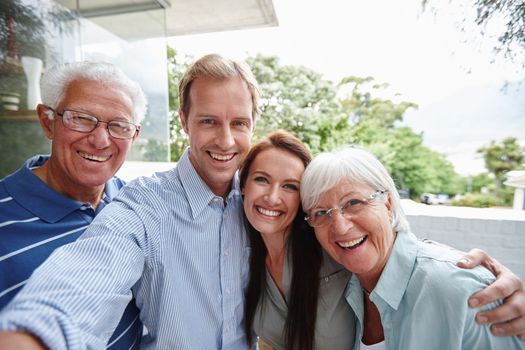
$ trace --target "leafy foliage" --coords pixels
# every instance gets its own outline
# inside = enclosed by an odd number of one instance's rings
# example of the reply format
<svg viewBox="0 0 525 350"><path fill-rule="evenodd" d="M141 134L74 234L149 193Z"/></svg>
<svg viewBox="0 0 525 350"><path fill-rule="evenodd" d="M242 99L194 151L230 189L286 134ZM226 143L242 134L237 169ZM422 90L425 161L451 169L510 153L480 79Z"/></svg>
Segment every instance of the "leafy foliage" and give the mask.
<svg viewBox="0 0 525 350"><path fill-rule="evenodd" d="M278 57L258 55L247 60L259 83L262 97L260 107L262 112L256 128L255 140L276 129L283 129L291 131L305 142L314 154L340 146L349 142L348 119L340 103L336 98L337 90L333 83L322 78L320 74L304 67L292 66L280 66Z"/></svg>
<svg viewBox="0 0 525 350"><path fill-rule="evenodd" d="M491 195L479 193L467 193L467 194L458 198L454 199L450 202L450 205L457 206L476 207L481 208L485 208L497 206L502 206L506 204L500 199Z"/></svg>
<svg viewBox="0 0 525 350"><path fill-rule="evenodd" d="M69 33L72 28L67 24L77 18L74 12L65 9L60 4L53 2L43 2L32 4L18 0L2 0L0 3L0 44L0 58L4 58L8 57L15 59L22 56L31 56L39 58L43 60L46 58L46 52L54 56L53 46L49 43L54 33Z"/></svg>
<svg viewBox="0 0 525 350"><path fill-rule="evenodd" d="M524 59L516 55L515 46L525 49L525 3L521 0L508 0L504 1L498 0L477 0L475 4L477 11L476 23L479 25L486 25L497 14L503 15L506 25L505 31L499 35L498 39L500 44L495 50L503 52L505 56L511 59ZM525 67L525 61L520 63Z"/></svg>
<svg viewBox="0 0 525 350"><path fill-rule="evenodd" d="M168 47L167 53L168 65L169 110L170 136L170 157L171 161L178 161L185 149L189 144L187 136L183 130L178 115L179 105L179 94L178 85L189 65L188 61L190 58L185 56L180 58L175 49Z"/></svg>
<svg viewBox="0 0 525 350"><path fill-rule="evenodd" d="M487 186L495 196L503 199L504 204L510 205L512 201L514 189L510 187L504 187L502 184L506 177L505 175L508 171L522 169L524 168L525 154L525 147L521 147L517 139L513 137L509 137L499 142L492 140L489 145L486 146L479 149L478 152L483 155L485 161L485 165L489 173L494 179L493 186Z"/></svg>
<svg viewBox="0 0 525 350"><path fill-rule="evenodd" d="M495 52L503 54L509 61L514 62L520 65L522 69L525 69L525 59L523 55L525 52L525 2L522 0L475 0L473 6L476 11L475 22L480 28L480 34L485 35L484 28L493 23L498 23L502 18L504 22L504 29L497 35L498 39L498 44L494 48ZM434 0L422 0L423 8L429 7L431 3L437 2Z"/></svg>
<svg viewBox="0 0 525 350"><path fill-rule="evenodd" d="M384 95L384 90L388 88L388 84L376 84L373 78L348 77L343 79L339 85L340 89L350 87L350 91L341 102L345 109L350 121L349 127L352 141L368 149L376 155L383 163L396 182L399 189L409 190L411 197L416 198L423 192L430 192L454 194L462 191L463 187L461 178L455 172L451 164L440 154L423 145L423 137L407 127L398 126L403 120L404 115L409 108L417 108L417 105L411 102L403 101L397 103L377 96Z"/></svg>
<svg viewBox="0 0 525 350"><path fill-rule="evenodd" d="M412 197L417 198L424 192L436 192L454 194L464 191L465 183L454 171L452 165L440 154L423 145L422 135L415 133L412 129L399 125L408 109L417 107L415 103L405 101L395 102L389 99L382 98L388 85L376 83L372 77L346 77L338 85L325 79L318 73L310 69L299 66L281 65L277 57L259 55L246 59L260 84L262 96L260 106L262 113L255 130L255 141L274 129L285 129L293 133L305 142L313 154L350 144L356 144L371 151L379 157L397 182L398 187L409 191ZM169 49L168 54L170 65L170 98L172 159L177 160L187 143L186 137L182 131L176 112L179 106L177 84L188 64L177 57L175 50Z"/></svg>
<svg viewBox="0 0 525 350"><path fill-rule="evenodd" d="M482 154L484 158L487 170L499 181L503 180L505 173L511 170L515 170L523 166L523 163L525 159L525 148L520 146L517 139L513 137L503 139L500 143L493 140L490 144L479 149L478 153Z"/></svg>

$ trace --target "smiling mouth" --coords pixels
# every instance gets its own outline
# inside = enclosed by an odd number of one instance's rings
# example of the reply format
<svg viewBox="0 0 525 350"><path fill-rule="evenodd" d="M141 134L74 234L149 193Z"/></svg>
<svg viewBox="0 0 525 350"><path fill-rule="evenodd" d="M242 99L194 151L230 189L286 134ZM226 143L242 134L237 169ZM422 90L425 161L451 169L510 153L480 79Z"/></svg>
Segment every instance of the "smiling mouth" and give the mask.
<svg viewBox="0 0 525 350"><path fill-rule="evenodd" d="M211 156L210 157L214 159L215 160L225 162L229 161L237 154L235 153L230 154L222 155L224 154L213 153L208 151L207 153Z"/></svg>
<svg viewBox="0 0 525 350"><path fill-rule="evenodd" d="M344 249L354 249L356 248L366 241L367 237L368 236L364 236L362 237L351 241L341 242L336 242L336 244L340 247Z"/></svg>
<svg viewBox="0 0 525 350"><path fill-rule="evenodd" d="M256 207L256 210L260 213L264 215L272 217L276 217L282 215L282 213L278 211L270 210L259 207Z"/></svg>
<svg viewBox="0 0 525 350"><path fill-rule="evenodd" d="M88 160L98 162L102 162L106 161L111 158L111 154L110 156L97 156L83 152L79 151L77 153L83 158Z"/></svg>

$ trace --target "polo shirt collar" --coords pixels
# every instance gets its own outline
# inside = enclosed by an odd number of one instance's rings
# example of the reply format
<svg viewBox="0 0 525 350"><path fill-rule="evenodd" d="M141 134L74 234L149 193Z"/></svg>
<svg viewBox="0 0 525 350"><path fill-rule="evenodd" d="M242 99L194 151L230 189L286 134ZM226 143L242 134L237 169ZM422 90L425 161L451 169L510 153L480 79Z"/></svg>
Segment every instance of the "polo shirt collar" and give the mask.
<svg viewBox="0 0 525 350"><path fill-rule="evenodd" d="M223 198L214 194L197 172L189 158L190 148L187 148L184 152L179 161L177 167L180 177L180 179L191 209L193 219L195 219L210 203L214 198ZM227 197L228 201L235 196L240 196L238 172L236 172L232 181L232 188Z"/></svg>
<svg viewBox="0 0 525 350"><path fill-rule="evenodd" d="M30 212L44 221L51 223L56 223L72 212L86 205L82 203L64 196L51 188L37 176L33 173L32 169L43 165L49 158L49 156L37 155L27 160L21 168L11 175L4 179L6 190L13 199ZM98 209L109 203L119 190L115 181L110 180L106 183L104 196Z"/></svg>

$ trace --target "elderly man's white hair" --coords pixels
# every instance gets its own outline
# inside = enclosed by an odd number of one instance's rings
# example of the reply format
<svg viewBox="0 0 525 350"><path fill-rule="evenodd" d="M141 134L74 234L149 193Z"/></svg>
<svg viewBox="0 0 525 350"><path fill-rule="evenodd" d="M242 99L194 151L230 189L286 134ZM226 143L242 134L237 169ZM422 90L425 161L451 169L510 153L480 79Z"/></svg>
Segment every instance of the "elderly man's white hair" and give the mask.
<svg viewBox="0 0 525 350"><path fill-rule="evenodd" d="M300 192L304 211L307 212L317 205L321 196L328 191L342 182L348 181L365 184L377 190L387 191L391 201L391 208L393 216L392 228L396 231L404 231L409 230L409 224L402 209L399 196L393 180L379 160L372 154L364 150L353 147L347 147L342 149L331 152L322 153L315 157L306 168L301 181L301 187Z"/></svg>
<svg viewBox="0 0 525 350"><path fill-rule="evenodd" d="M137 82L132 80L119 68L111 64L103 62L75 62L56 65L50 68L41 81L42 100L44 104L54 109L56 109L64 97L66 89L71 82L81 80L95 81L118 89L130 97L133 104L133 121L138 124L143 119L146 112L147 101L144 93L140 86Z"/></svg>

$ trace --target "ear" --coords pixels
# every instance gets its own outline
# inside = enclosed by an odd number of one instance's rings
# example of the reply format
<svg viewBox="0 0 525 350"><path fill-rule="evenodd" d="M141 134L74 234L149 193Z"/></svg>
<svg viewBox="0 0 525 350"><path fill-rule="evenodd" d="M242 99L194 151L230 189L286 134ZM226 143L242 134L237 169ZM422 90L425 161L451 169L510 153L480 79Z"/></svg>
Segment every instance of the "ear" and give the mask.
<svg viewBox="0 0 525 350"><path fill-rule="evenodd" d="M391 223L393 220L393 215L392 206L391 197L387 191L386 196L387 194L387 199L385 203L385 204L387 208L390 221Z"/></svg>
<svg viewBox="0 0 525 350"><path fill-rule="evenodd" d="M40 124L46 136L49 140L53 140L55 118L54 117L54 112L46 106L42 104L38 104L36 109Z"/></svg>
<svg viewBox="0 0 525 350"><path fill-rule="evenodd" d="M131 143L133 143L139 135L141 131L141 124L136 125L137 127L137 131L131 140Z"/></svg>
<svg viewBox="0 0 525 350"><path fill-rule="evenodd" d="M387 200L386 198L386 203L385 203L387 207L387 208L390 212L392 206L391 197L389 193L390 192L386 192Z"/></svg>
<svg viewBox="0 0 525 350"><path fill-rule="evenodd" d="M179 110L179 118L183 129L185 133L189 136L189 131L187 123L187 116L184 116L184 115L182 111L183 110Z"/></svg>

